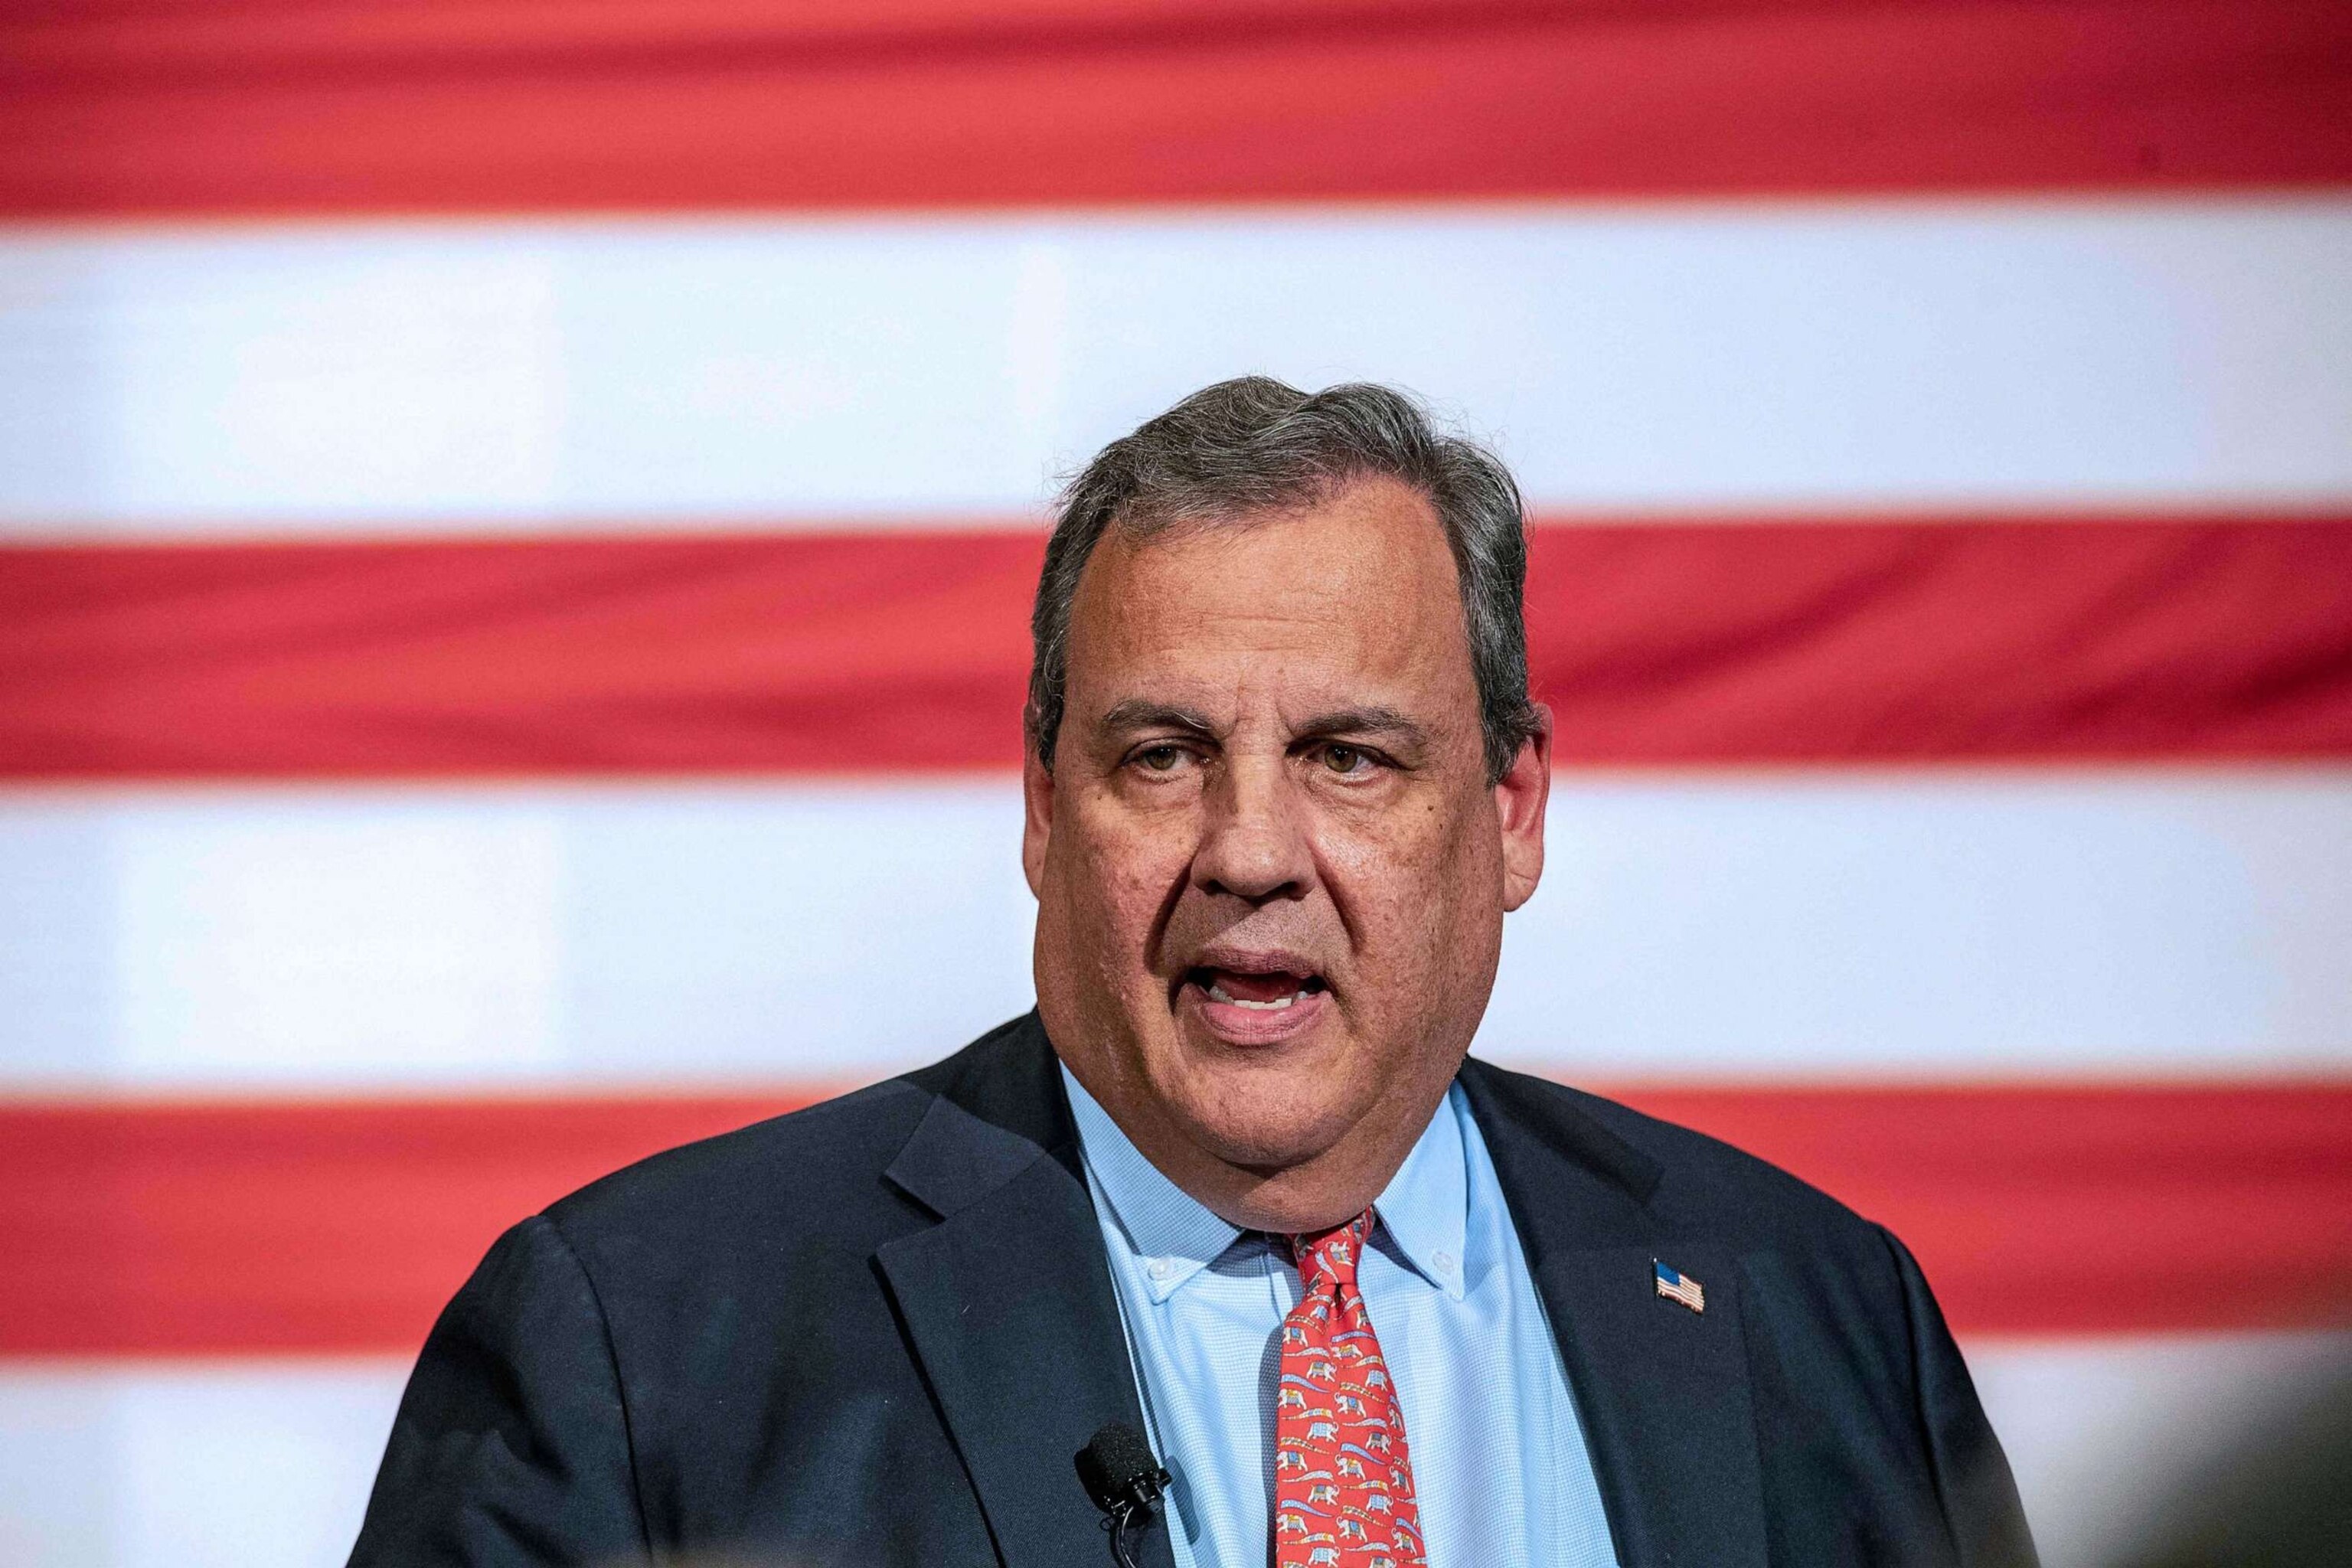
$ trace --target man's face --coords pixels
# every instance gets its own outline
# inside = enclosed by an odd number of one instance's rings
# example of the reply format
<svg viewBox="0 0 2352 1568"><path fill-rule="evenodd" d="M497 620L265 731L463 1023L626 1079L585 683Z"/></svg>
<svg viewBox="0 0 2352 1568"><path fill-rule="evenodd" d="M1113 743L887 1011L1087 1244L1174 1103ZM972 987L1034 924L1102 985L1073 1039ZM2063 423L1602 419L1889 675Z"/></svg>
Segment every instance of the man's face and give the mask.
<svg viewBox="0 0 2352 1568"><path fill-rule="evenodd" d="M1506 912L1526 900L1539 876L1549 742L1531 744L1500 786L1489 785L1457 574L1439 523L1425 500L1391 481L1365 481L1299 510L1171 530L1139 542L1113 528L1089 558L1072 609L1064 720L1051 773L1030 760L1024 866L1040 901L1035 979L1046 1028L1076 1076L1171 1177L1238 1224L1297 1227L1344 1219L1379 1192L1441 1098L1485 1011Z"/></svg>

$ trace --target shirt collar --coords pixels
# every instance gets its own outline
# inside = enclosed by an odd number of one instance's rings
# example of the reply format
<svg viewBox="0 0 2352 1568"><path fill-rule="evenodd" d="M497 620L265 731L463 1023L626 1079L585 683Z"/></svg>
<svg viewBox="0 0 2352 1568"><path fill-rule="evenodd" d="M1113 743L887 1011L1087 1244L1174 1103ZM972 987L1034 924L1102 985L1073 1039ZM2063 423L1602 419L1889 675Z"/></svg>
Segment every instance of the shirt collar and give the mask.
<svg viewBox="0 0 2352 1568"><path fill-rule="evenodd" d="M1457 1300L1464 1295L1468 1202L1466 1159L1457 1104L1460 1090L1451 1089L1374 1205L1379 1220L1405 1263L1434 1287Z"/></svg>
<svg viewBox="0 0 2352 1568"><path fill-rule="evenodd" d="M1065 1066L1061 1070L1093 1188L1139 1265L1142 1283L1154 1304L1166 1301L1244 1234L1192 1197L1150 1163ZM1454 1091L1451 1089L1374 1205L1381 1228L1402 1261L1435 1288L1458 1300L1464 1292L1464 1256L1467 1225L1467 1174Z"/></svg>

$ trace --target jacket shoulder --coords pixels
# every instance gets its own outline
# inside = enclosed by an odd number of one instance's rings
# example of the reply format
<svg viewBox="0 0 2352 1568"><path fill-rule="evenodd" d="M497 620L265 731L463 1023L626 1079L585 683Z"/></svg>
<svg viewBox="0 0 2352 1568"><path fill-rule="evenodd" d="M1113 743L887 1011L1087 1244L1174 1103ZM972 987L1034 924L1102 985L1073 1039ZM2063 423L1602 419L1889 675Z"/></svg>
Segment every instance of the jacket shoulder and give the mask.
<svg viewBox="0 0 2352 1568"><path fill-rule="evenodd" d="M780 1205L803 1215L824 1201L828 1190L875 1181L919 1119L930 1097L903 1079L892 1079L735 1130L662 1151L596 1180L551 1205L545 1215L570 1238L613 1227L683 1221L697 1214L719 1210L746 1218Z"/></svg>
<svg viewBox="0 0 2352 1568"><path fill-rule="evenodd" d="M1827 1193L1778 1166L1718 1138L1580 1089L1481 1063L1475 1068L1487 1081L1487 1092L1528 1119L1542 1121L1568 1132L1580 1148L1604 1150L1621 1184L1630 1187L1661 1222L1674 1228L1717 1232L1728 1241L1840 1243L1883 1254L1886 1242L1879 1227Z"/></svg>
<svg viewBox="0 0 2352 1568"><path fill-rule="evenodd" d="M819 1103L656 1153L590 1184L551 1205L544 1214L571 1246L585 1254L611 1253L613 1242L642 1237L673 1254L752 1236L767 1248L797 1237L823 1237L869 1247L905 1226L914 1213L885 1174L933 1104L962 1082L996 1082L1023 1059L1024 1018L1001 1026L940 1063Z"/></svg>

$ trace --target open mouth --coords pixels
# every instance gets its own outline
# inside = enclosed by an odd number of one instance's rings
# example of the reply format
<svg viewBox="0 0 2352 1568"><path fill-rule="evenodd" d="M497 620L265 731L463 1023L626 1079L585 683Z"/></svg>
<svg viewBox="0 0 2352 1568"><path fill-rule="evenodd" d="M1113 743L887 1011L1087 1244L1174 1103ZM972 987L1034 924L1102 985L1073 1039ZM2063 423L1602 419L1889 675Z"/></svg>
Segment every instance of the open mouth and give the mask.
<svg viewBox="0 0 2352 1568"><path fill-rule="evenodd" d="M1320 994L1328 988L1319 975L1287 972L1245 973L1228 969L1204 966L1188 972L1187 983L1198 987L1210 1001L1252 1012L1276 1013L1290 1009L1306 998Z"/></svg>

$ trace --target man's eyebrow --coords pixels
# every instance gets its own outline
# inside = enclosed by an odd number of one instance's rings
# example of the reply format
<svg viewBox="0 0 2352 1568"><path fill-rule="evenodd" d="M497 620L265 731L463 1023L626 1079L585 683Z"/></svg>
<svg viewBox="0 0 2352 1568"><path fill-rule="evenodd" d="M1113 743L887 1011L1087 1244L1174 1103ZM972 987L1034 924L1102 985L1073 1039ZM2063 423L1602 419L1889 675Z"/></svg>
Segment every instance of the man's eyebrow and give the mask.
<svg viewBox="0 0 2352 1568"><path fill-rule="evenodd" d="M1099 720L1099 728L1111 731L1129 731L1150 729L1175 729L1210 739L1215 729L1206 715L1189 708L1141 699L1128 699L1113 705Z"/></svg>
<svg viewBox="0 0 2352 1568"><path fill-rule="evenodd" d="M1395 709L1376 704L1330 711L1309 719L1297 728L1297 740L1327 739L1338 735L1382 735L1411 742L1423 742L1428 738L1423 727Z"/></svg>

